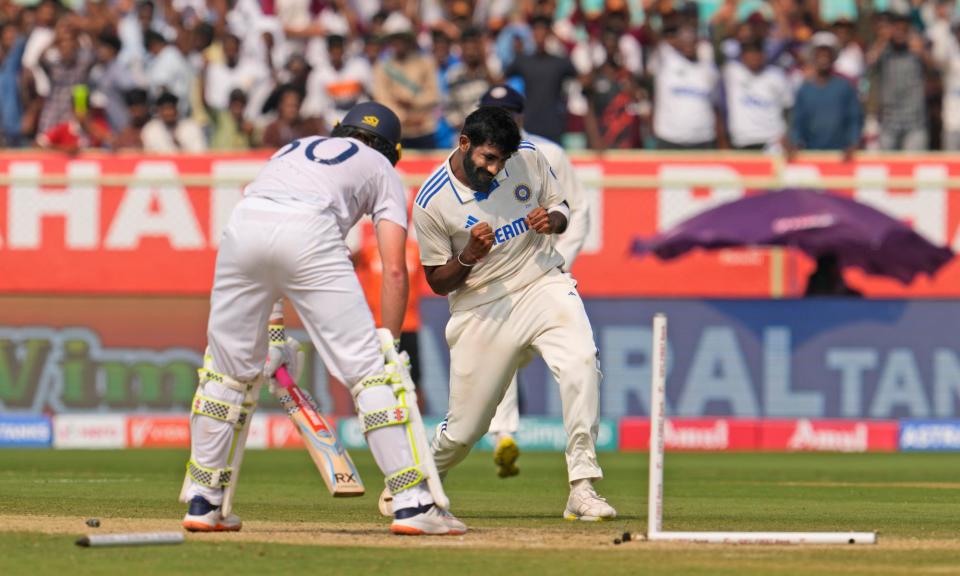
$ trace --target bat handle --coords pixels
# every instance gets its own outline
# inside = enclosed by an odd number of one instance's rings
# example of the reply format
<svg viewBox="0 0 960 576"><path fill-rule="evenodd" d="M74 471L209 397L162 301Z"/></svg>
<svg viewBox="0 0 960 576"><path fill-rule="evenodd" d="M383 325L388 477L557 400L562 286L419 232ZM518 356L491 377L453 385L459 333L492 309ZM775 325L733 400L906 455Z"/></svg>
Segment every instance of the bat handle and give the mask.
<svg viewBox="0 0 960 576"><path fill-rule="evenodd" d="M281 365L275 373L274 377L282 388L288 389L293 386L294 386L294 382L287 369L285 365Z"/></svg>

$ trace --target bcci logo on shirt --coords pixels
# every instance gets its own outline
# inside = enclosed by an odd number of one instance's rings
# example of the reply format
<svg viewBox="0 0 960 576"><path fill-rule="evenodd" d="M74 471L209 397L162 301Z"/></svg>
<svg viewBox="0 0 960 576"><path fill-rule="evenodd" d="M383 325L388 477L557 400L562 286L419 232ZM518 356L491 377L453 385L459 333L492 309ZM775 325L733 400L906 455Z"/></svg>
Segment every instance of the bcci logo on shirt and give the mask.
<svg viewBox="0 0 960 576"><path fill-rule="evenodd" d="M379 123L379 118L375 116L371 115L363 116L362 123L370 126L376 128Z"/></svg>
<svg viewBox="0 0 960 576"><path fill-rule="evenodd" d="M525 203L530 200L531 194L531 190L528 186L524 184L520 184L515 188L514 193L516 199L521 203Z"/></svg>

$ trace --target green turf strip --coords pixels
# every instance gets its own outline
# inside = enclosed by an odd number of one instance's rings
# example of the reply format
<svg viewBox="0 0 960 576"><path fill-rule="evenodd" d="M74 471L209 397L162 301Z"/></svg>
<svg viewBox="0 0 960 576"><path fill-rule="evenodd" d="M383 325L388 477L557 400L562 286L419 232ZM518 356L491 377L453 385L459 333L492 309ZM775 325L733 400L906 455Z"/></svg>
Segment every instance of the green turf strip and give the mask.
<svg viewBox="0 0 960 576"><path fill-rule="evenodd" d="M664 549L638 543L601 550L578 551L441 549L411 550L295 546L274 544L189 542L181 546L121 549L78 549L72 537L0 533L0 574L115 574L134 569L138 575L187 573L214 568L220 574L288 573L309 566L310 572L354 574L537 574L541 573L750 574L960 574L960 549L909 550L902 543L907 539L951 541L960 533L960 458L949 454L667 454L665 530L757 530L812 531L879 530L881 541L900 541L899 547L776 548L706 546L693 549ZM185 510L177 501L186 451L36 451L0 450L0 514L66 515L87 517L180 518ZM601 454L606 478L598 487L622 515L616 522L594 525L559 521L567 494L563 455L526 453L520 458L521 476L507 480L496 479L489 453L475 453L449 475L447 485L456 513L474 527L541 527L592 535L605 542L624 529L644 531L646 508L646 454ZM364 498L332 500L305 452L295 451L250 451L245 461L235 509L247 520L330 522L382 522L376 512L377 474L368 452L353 454L369 487ZM418 557L430 569L416 569Z"/></svg>
<svg viewBox="0 0 960 576"><path fill-rule="evenodd" d="M102 549L75 547L71 537L16 533L6 533L0 540L0 573L12 576L68 574L72 576L127 574L137 575L214 573L235 575L292 574L380 574L455 574L459 575L544 574L592 574L717 575L870 574L954 574L960 560L960 552L939 550L918 552L865 547L815 548L702 547L695 549L652 549L640 543L600 550L482 550L316 547L261 543L188 543L177 546Z"/></svg>

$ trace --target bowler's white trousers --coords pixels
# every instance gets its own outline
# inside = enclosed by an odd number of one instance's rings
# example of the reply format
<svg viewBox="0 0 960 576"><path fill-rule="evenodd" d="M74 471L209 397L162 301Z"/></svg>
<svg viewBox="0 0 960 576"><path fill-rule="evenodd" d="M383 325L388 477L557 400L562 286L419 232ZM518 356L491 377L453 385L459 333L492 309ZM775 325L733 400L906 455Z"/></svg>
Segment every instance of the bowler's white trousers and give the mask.
<svg viewBox="0 0 960 576"><path fill-rule="evenodd" d="M569 481L603 478L597 461L595 448L599 419L599 387L600 375L592 329L574 281L558 269L549 272L517 292L469 310L453 313L446 328L446 337L450 350L450 396L448 417L439 427L433 446L436 465L441 472L448 470L465 458L474 444L488 431L491 420L517 368L528 360L531 352L540 353L559 386L567 441L566 452Z"/></svg>

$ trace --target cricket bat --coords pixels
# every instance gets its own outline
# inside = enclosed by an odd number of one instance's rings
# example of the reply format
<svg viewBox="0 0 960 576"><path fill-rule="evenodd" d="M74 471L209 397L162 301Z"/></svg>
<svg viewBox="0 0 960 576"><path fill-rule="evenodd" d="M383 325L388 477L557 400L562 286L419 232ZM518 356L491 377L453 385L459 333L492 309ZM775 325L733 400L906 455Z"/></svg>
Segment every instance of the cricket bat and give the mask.
<svg viewBox="0 0 960 576"><path fill-rule="evenodd" d="M357 470L349 455L333 431L317 410L313 402L293 380L285 366L281 366L274 376L280 387L275 391L303 440L308 452L319 470L332 497L346 497L363 496L364 486Z"/></svg>

